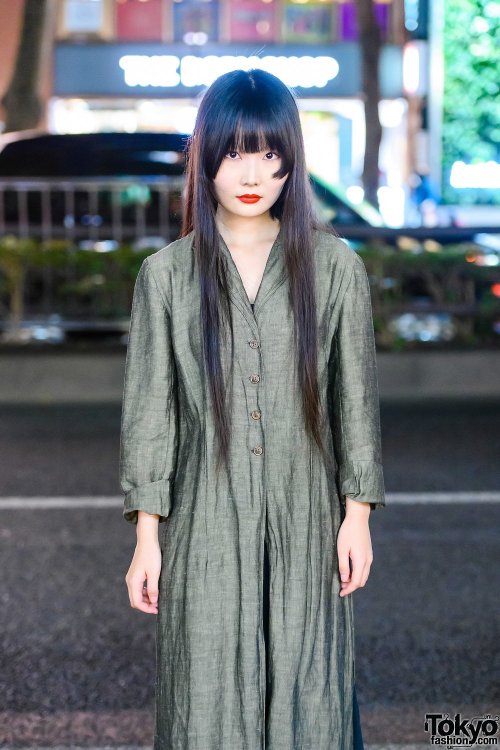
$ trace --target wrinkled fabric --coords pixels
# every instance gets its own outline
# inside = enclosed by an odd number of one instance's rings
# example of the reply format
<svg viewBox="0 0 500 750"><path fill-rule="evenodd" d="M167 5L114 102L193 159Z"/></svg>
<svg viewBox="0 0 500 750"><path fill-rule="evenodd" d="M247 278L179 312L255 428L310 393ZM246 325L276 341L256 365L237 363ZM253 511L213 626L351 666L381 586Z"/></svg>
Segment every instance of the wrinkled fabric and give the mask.
<svg viewBox="0 0 500 750"><path fill-rule="evenodd" d="M192 245L193 232L143 260L135 285L125 371L120 444L120 481L124 496L123 518L136 525L138 510L160 515L162 562L156 630L155 750L352 750L355 670L353 596L340 597L336 537L345 512L345 495L376 508L385 507L375 352L369 285L362 259L342 241L324 232L315 232L315 268L318 330L318 366L322 434L328 450L326 460L306 434L294 361L293 315L288 302L287 274L280 231L271 249L253 310L232 257L220 234L220 251L227 271L234 335L222 339L222 369L230 386L228 407L232 417L229 473L215 474L215 428L202 353L199 282ZM269 579L267 610L263 596L264 544L267 548Z"/></svg>

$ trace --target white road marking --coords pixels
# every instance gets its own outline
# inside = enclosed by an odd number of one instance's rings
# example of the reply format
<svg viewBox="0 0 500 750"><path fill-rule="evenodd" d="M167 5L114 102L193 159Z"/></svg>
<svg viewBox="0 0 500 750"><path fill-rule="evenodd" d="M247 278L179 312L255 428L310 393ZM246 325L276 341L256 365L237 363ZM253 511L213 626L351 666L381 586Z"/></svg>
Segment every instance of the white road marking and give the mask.
<svg viewBox="0 0 500 750"><path fill-rule="evenodd" d="M470 491L466 492L420 492L386 493L387 504L403 504L426 503L450 504L459 503L469 503L484 502L493 503L500 502L500 492L490 491Z"/></svg>
<svg viewBox="0 0 500 750"><path fill-rule="evenodd" d="M15 509L24 510L29 509L42 510L64 508L62 509L92 508L96 509L109 508L117 508L123 506L123 498L119 496L29 496L25 497L19 496L0 497L0 510ZM488 491L470 491L468 492L420 492L396 493L390 492L386 493L387 506L402 504L409 505L426 503L433 504L482 503L500 503L500 492Z"/></svg>
<svg viewBox="0 0 500 750"><path fill-rule="evenodd" d="M9 746L3 746L4 750L152 750L151 746L140 746L122 745L118 746L114 745L102 746L78 746L74 745L68 746L42 746L38 745L33 747ZM365 744L365 750L429 750L431 744L395 744L388 743L384 744ZM483 746L476 745L470 746L469 750L474 750L474 748L482 748Z"/></svg>
<svg viewBox="0 0 500 750"><path fill-rule="evenodd" d="M0 510L11 509L32 509L41 510L59 508L69 509L84 508L109 508L118 507L123 505L123 499L119 496L56 496L52 497L44 496L37 497L37 496L22 497L4 497L0 498Z"/></svg>

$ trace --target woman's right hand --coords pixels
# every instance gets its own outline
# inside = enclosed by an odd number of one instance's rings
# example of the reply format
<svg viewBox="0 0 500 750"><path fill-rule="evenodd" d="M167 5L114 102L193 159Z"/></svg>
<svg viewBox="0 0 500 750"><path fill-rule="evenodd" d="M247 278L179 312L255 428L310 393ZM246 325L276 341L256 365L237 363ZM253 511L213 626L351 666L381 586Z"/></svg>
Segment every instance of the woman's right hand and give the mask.
<svg viewBox="0 0 500 750"><path fill-rule="evenodd" d="M162 555L160 545L157 539L149 538L138 540L130 567L125 577L131 606L146 613L157 614L158 610L158 587L161 568Z"/></svg>

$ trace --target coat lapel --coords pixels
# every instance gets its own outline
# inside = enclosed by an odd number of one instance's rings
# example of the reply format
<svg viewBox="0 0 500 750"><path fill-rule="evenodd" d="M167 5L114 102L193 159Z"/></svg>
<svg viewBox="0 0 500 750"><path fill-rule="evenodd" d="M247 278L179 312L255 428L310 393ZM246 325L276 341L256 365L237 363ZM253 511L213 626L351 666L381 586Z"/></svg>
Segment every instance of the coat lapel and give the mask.
<svg viewBox="0 0 500 750"><path fill-rule="evenodd" d="M259 288L255 300L253 310L237 267L227 246L221 234L219 233L221 251L225 261L225 266L228 273L228 280L230 295L233 301L244 314L252 319L257 316L263 305L273 293L286 279L286 266L284 262L284 254L282 240L282 232L281 227L270 251Z"/></svg>

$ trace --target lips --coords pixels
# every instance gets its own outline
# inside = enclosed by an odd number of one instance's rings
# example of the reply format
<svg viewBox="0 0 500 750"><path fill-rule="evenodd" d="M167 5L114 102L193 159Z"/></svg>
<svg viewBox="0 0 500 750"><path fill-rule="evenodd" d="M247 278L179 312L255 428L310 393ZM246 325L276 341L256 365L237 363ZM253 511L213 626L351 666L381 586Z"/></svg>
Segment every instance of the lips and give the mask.
<svg viewBox="0 0 500 750"><path fill-rule="evenodd" d="M245 203L254 203L258 202L261 198L261 196L253 194L243 194L245 195L237 196L239 200Z"/></svg>

